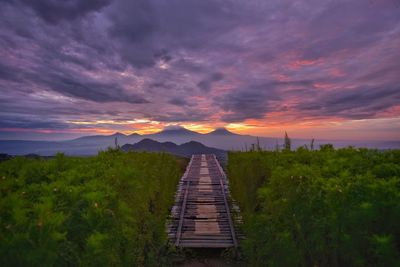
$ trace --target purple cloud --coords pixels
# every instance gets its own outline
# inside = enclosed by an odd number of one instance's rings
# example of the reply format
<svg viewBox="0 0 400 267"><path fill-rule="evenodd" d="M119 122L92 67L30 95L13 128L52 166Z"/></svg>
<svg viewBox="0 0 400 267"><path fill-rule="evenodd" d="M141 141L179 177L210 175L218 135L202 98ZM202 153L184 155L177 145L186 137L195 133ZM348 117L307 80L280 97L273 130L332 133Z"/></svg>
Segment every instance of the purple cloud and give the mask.
<svg viewBox="0 0 400 267"><path fill-rule="evenodd" d="M0 127L5 128L20 128L27 129L44 128L53 129L75 127L70 121L104 120L109 121L144 119L166 124L185 122L213 125L254 120L264 123L286 121L333 119L352 120L386 117L399 118L400 50L400 6L396 0L369 1L357 0L353 1L335 0L280 1L194 0L181 1L141 0L56 1L52 0L0 0ZM102 124L110 130L112 124ZM278 113L283 117L269 116Z"/></svg>

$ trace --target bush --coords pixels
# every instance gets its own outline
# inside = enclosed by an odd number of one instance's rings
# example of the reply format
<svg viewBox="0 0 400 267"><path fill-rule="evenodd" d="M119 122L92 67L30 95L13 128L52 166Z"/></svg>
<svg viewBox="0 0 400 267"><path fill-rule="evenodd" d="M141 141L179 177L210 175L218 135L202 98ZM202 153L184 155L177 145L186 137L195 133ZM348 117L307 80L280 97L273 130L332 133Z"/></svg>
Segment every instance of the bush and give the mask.
<svg viewBox="0 0 400 267"><path fill-rule="evenodd" d="M399 173L400 151L381 152L374 150L347 148L337 150L325 145L322 150L312 151L303 148L296 151L270 152L229 152L228 171L233 196L237 201L243 212L244 222L243 229L247 237L243 244L243 248L251 266L400 266L399 250L400 246L400 180Z"/></svg>
<svg viewBox="0 0 400 267"><path fill-rule="evenodd" d="M64 157L61 153L49 161L18 158L0 163L0 266L119 266L152 265L162 256L161 252L166 243L165 220L168 214L168 209L173 203L176 186L182 173L181 167L172 155L149 153L125 153L115 150L108 150L95 157L85 158Z"/></svg>

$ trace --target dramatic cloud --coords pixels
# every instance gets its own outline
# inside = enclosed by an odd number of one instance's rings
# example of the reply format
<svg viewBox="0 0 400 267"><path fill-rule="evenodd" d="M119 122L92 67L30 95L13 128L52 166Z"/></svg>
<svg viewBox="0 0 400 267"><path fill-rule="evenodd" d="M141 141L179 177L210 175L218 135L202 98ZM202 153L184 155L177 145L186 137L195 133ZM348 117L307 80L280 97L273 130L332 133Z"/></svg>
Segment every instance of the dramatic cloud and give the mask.
<svg viewBox="0 0 400 267"><path fill-rule="evenodd" d="M223 79L223 74L217 72L212 74L207 78L208 79L203 80L198 83L198 87L202 89L203 91L208 92L209 92L211 88L213 83L216 82L217 82Z"/></svg>
<svg viewBox="0 0 400 267"><path fill-rule="evenodd" d="M195 129L201 127L210 128L227 125L235 129L245 129L249 133L269 135L274 127L300 129L299 123L314 125L339 124L353 125L356 121L365 120L373 122L380 120L377 131L383 132L387 123L400 119L400 3L395 0L366 1L329 0L325 1L311 0L298 1L282 0L263 1L213 0L134 0L96 0L90 1L68 0L0 0L0 127L1 139L18 131L33 132L37 130L81 132L87 134L87 130L111 132L118 129L127 132L146 129L155 130L173 124L191 125Z"/></svg>
<svg viewBox="0 0 400 267"><path fill-rule="evenodd" d="M32 8L36 13L39 16L44 20L49 23L57 23L62 20L72 20L86 15L87 13L98 10L109 4L112 0L95 0L91 1L71 0L64 1L50 0L37 0L33 1L29 0L16 0L13 2L19 2L24 4ZM12 2L11 0L8 1Z"/></svg>
<svg viewBox="0 0 400 267"><path fill-rule="evenodd" d="M279 96L274 91L274 89L271 85L267 84L266 85L250 86L246 88L239 91L235 90L235 91L217 99L216 104L220 104L223 110L229 112L222 116L222 120L228 122L239 122L243 121L247 119L262 119L268 111L272 111L275 107L274 106L274 101L279 100Z"/></svg>

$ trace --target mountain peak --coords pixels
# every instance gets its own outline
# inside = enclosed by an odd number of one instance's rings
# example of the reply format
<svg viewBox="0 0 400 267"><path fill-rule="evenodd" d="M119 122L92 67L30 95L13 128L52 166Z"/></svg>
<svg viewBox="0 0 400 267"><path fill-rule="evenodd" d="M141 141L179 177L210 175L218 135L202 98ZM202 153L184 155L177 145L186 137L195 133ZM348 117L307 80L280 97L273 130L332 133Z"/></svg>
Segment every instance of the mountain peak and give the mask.
<svg viewBox="0 0 400 267"><path fill-rule="evenodd" d="M110 136L116 137L127 136L125 134L118 132L115 133Z"/></svg>
<svg viewBox="0 0 400 267"><path fill-rule="evenodd" d="M173 135L190 134L198 134L198 133L187 129L181 126L177 125L172 125L174 126L168 126L166 127L160 132L157 134L169 134Z"/></svg>
<svg viewBox="0 0 400 267"><path fill-rule="evenodd" d="M236 134L231 132L224 127L219 127L221 128L217 128L213 131L207 134L214 135L236 135Z"/></svg>
<svg viewBox="0 0 400 267"><path fill-rule="evenodd" d="M163 127L165 128L161 131L163 132L172 131L176 131L187 130L187 129L179 125L173 125L169 126Z"/></svg>

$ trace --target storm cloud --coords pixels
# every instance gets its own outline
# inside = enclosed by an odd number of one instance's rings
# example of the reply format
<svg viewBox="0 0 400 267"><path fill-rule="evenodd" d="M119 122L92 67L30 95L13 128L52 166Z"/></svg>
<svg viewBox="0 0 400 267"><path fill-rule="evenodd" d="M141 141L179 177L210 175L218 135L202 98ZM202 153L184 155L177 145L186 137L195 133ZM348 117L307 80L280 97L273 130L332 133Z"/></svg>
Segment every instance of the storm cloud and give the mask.
<svg viewBox="0 0 400 267"><path fill-rule="evenodd" d="M65 1L49 0L37 0L33 1L27 0L7 0L10 2L16 3L20 3L28 6L32 8L38 16L47 22L53 24L60 22L62 20L72 20L84 16L90 12L99 10L109 4L112 0L95 0L91 1L69 0Z"/></svg>
<svg viewBox="0 0 400 267"><path fill-rule="evenodd" d="M386 118L399 118L400 85L400 6L397 0L366 1L327 0L284 1L190 0L105 0L87 1L69 0L65 1L47 0L0 0L0 131L6 129L41 129L56 130L99 125L106 130L112 130L112 126L126 122L125 131L142 127L178 123L221 125L251 121L260 125L272 123L322 120L352 120Z"/></svg>

